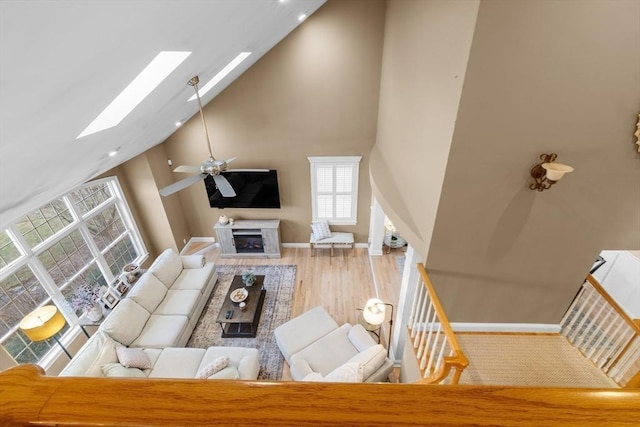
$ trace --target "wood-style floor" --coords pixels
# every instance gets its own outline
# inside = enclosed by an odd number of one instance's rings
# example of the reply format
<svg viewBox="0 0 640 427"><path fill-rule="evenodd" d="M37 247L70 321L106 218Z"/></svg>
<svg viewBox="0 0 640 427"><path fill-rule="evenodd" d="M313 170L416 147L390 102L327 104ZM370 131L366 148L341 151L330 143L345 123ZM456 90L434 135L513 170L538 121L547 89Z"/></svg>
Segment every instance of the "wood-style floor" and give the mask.
<svg viewBox="0 0 640 427"><path fill-rule="evenodd" d="M318 305L322 306L331 314L338 324L347 323L356 324L358 313L357 309L363 307L368 298L378 297L397 306L402 273L399 266L398 257L404 258L404 252L400 249L392 249L389 254L385 253L381 256L369 257L367 249L335 249L332 258L328 249L315 249L315 256L311 257L311 250L307 248L282 248L282 258L221 258L219 248L212 247L204 252L205 257L219 265L225 264L234 265L296 265L297 269L295 286L293 295L292 318ZM193 242L189 247L189 253L201 250L203 246ZM289 370L285 363L282 380L290 380ZM384 335L382 341L386 346Z"/></svg>

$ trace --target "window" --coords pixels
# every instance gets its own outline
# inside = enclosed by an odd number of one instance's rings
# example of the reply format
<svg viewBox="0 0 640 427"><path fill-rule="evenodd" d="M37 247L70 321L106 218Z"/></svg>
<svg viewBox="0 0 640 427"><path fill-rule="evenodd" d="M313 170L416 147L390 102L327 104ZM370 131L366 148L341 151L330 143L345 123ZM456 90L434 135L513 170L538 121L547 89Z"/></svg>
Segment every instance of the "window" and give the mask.
<svg viewBox="0 0 640 427"><path fill-rule="evenodd" d="M32 343L18 328L19 323L25 315L42 305L55 304L65 316L67 324L57 336L61 337L75 326L82 311L72 309L70 303L76 290L85 283L98 287L112 283L128 262L140 262L148 255L116 178L106 178L85 185L19 219L4 230L0 230L0 343L17 363L38 363L55 345L53 339Z"/></svg>
<svg viewBox="0 0 640 427"><path fill-rule="evenodd" d="M311 173L312 214L314 220L327 220L332 224L356 225L357 221L357 194L360 156L347 156L345 157L309 157Z"/></svg>

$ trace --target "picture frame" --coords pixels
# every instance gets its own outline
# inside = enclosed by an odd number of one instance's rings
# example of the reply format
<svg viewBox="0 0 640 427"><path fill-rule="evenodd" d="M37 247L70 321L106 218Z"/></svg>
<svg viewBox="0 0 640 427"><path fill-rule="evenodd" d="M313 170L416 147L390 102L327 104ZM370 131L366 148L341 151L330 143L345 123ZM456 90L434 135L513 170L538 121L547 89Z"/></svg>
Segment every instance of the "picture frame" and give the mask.
<svg viewBox="0 0 640 427"><path fill-rule="evenodd" d="M101 298L101 299L107 308L112 309L117 305L120 300L118 295L116 293L114 288L108 288L104 295Z"/></svg>
<svg viewBox="0 0 640 427"><path fill-rule="evenodd" d="M122 280L118 280L114 285L113 288L112 288L119 297L123 295L128 291L129 287L129 286L126 282Z"/></svg>

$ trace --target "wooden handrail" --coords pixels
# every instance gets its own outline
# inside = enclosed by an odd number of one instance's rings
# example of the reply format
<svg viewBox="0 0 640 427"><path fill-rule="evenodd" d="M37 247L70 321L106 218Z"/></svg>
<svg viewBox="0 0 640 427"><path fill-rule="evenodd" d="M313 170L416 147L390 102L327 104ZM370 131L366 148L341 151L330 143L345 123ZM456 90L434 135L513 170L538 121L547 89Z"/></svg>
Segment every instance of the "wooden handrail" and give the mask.
<svg viewBox="0 0 640 427"><path fill-rule="evenodd" d="M437 314L438 320L443 330L454 355L443 357L443 363L439 370L435 372L427 378L423 378L416 382L426 384L436 384L447 378L452 368L455 369L451 383L456 385L463 370L468 366L469 362L460 347L454 332L450 324L432 283L423 264L418 262L417 269L421 278L422 282L426 288L430 299ZM411 330L408 334L411 335Z"/></svg>
<svg viewBox="0 0 640 427"><path fill-rule="evenodd" d="M118 379L96 378L45 377L35 365L22 365L0 373L0 425L23 425L32 424L67 426L74 425L129 426L133 425L160 426L172 425L309 426L347 425L352 426L440 426L451 425L505 426L509 425L580 426L636 426L640 424L640 390L580 389L462 386L423 386L412 384L366 384L279 382L252 382L217 380Z"/></svg>
<svg viewBox="0 0 640 427"><path fill-rule="evenodd" d="M632 329L636 332L636 334L640 335L640 327L619 305L607 292L597 280L589 273L586 278L586 279L593 287L612 307L620 316L625 322L629 324Z"/></svg>

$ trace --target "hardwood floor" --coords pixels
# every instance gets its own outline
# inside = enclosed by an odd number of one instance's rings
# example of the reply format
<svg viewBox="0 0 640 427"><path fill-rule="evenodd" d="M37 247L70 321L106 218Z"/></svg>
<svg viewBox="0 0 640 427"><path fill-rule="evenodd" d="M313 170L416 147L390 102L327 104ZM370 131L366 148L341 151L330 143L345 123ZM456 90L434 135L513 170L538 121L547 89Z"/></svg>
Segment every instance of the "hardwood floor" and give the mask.
<svg viewBox="0 0 640 427"><path fill-rule="evenodd" d="M376 297L397 306L402 273L396 256L403 256L402 250L394 249L388 254L370 258L366 249L335 249L333 258L328 250L316 250L315 256L311 257L310 248L282 248L282 258L267 259L257 258L221 258L219 248L212 247L203 253L207 259L219 265L225 264L234 265L296 265L297 269L291 318L296 316L318 305L322 306L331 314L338 324L347 323L356 324L358 312L356 308L362 308L369 298ZM190 253L200 250L206 245L192 243L189 248ZM285 364L282 380L290 380L288 368ZM383 334L382 342L386 347L386 339Z"/></svg>

